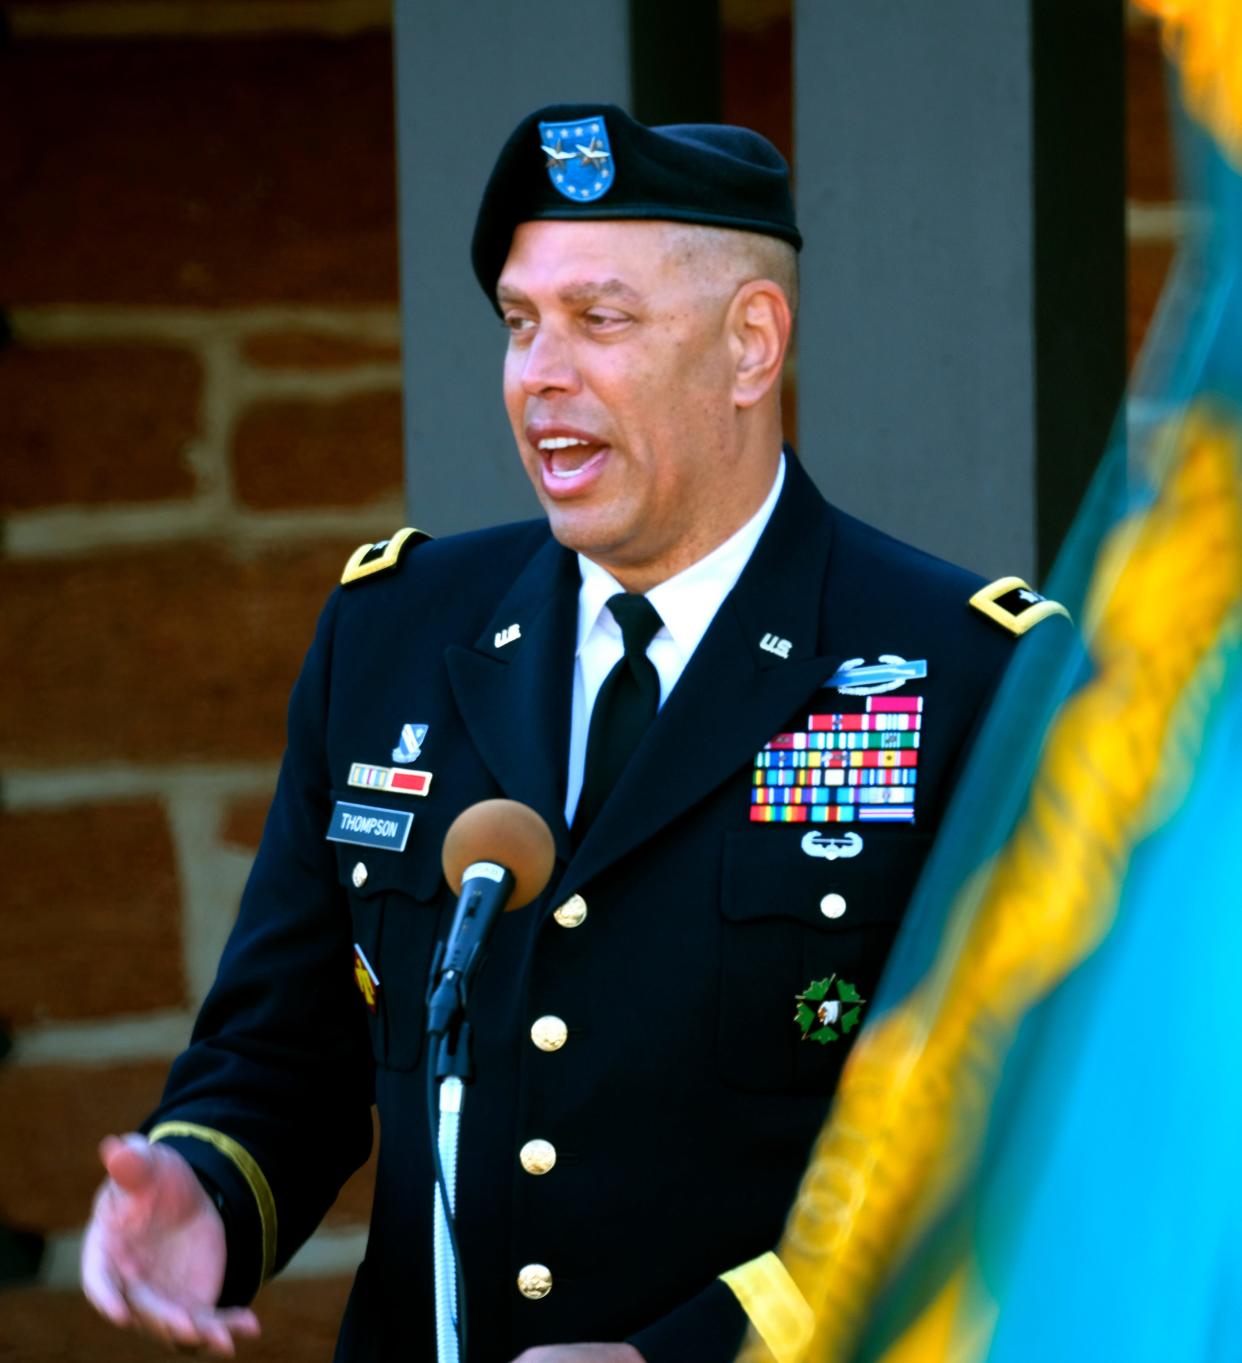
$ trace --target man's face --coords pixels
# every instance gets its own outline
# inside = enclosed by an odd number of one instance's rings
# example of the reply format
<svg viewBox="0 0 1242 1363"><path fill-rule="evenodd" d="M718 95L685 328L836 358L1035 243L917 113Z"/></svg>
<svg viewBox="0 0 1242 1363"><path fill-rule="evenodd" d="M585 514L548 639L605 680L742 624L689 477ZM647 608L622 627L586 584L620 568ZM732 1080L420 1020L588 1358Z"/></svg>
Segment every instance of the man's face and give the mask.
<svg viewBox="0 0 1242 1363"><path fill-rule="evenodd" d="M522 460L558 541L604 565L631 589L644 590L691 564L734 531L753 507L739 515L739 493L729 465L734 358L724 325L733 288L686 258L687 229L673 224L643 221L534 221L518 227L497 289L509 337L503 378L506 406Z"/></svg>

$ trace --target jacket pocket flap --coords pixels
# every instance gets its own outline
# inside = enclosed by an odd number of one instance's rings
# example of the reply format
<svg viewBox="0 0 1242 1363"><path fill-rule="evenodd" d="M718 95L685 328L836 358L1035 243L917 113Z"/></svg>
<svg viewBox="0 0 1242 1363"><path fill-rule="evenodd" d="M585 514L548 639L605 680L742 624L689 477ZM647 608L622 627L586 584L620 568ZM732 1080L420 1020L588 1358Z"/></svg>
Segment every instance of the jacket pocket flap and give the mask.
<svg viewBox="0 0 1242 1363"><path fill-rule="evenodd" d="M888 828L842 833L839 825L818 826L810 831L803 825L790 828L754 827L727 833L724 846L722 912L726 919L738 923L782 917L822 931L839 931L877 923L893 923L902 917L931 844L931 835L906 828Z"/></svg>

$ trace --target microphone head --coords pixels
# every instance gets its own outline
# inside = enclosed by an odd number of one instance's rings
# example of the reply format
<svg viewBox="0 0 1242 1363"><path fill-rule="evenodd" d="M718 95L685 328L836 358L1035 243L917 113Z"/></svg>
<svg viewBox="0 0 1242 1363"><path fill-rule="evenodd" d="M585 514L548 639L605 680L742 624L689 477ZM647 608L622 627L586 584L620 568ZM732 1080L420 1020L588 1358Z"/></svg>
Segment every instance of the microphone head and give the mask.
<svg viewBox="0 0 1242 1363"><path fill-rule="evenodd" d="M551 832L540 815L524 804L506 799L492 799L476 803L460 813L449 828L443 844L442 863L445 876L455 893L460 894L463 873L473 863L483 861L496 863L510 872L516 881L505 910L523 907L541 894L551 875L555 859L555 849Z"/></svg>

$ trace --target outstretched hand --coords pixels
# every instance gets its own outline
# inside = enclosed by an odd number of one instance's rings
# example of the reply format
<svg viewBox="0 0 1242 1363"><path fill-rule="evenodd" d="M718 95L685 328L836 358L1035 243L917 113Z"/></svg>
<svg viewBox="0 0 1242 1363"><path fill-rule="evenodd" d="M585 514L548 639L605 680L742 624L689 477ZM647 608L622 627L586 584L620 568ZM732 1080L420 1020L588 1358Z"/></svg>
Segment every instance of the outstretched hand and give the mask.
<svg viewBox="0 0 1242 1363"><path fill-rule="evenodd" d="M567 1345L543 1346L525 1350L513 1363L643 1363L642 1355L629 1343L583 1343Z"/></svg>
<svg viewBox="0 0 1242 1363"><path fill-rule="evenodd" d="M260 1326L252 1310L215 1306L225 1277L226 1243L223 1221L186 1160L173 1149L136 1135L105 1137L98 1150L108 1176L98 1190L82 1247L81 1276L84 1294L99 1313L118 1326L134 1328L173 1345L200 1347L219 1355L234 1356L236 1338L258 1336Z"/></svg>

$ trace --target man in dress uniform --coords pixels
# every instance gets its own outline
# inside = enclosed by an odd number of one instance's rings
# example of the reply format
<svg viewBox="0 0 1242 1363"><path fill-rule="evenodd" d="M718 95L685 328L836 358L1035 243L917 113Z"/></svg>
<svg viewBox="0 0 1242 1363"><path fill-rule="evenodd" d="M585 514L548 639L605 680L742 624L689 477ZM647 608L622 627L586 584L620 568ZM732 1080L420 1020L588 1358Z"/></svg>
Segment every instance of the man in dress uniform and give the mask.
<svg viewBox="0 0 1242 1363"><path fill-rule="evenodd" d="M226 1352L258 1326L245 1303L314 1230L346 1177L368 1157L373 1103L383 1129L369 1243L340 1333L339 1361L433 1358L432 1185L424 1011L426 977L456 901L441 872L440 847L451 821L473 802L502 795L531 805L551 826L557 858L546 892L499 923L471 997L475 1074L463 1116L457 1206L472 1363L726 1363L752 1315L798 1301L772 1248L980 714L1020 635L1059 608L1011 577L991 585L873 530L826 504L781 438L779 382L796 303L797 233L784 161L758 134L719 126L642 127L614 106L551 106L524 119L504 147L485 191L472 244L475 273L508 332L503 391L519 452L547 518L434 541L411 529L354 554L326 607L290 704L287 752L263 840L215 986L144 1134L103 1143L107 1171L83 1250L84 1287L101 1313L179 1344Z"/></svg>

